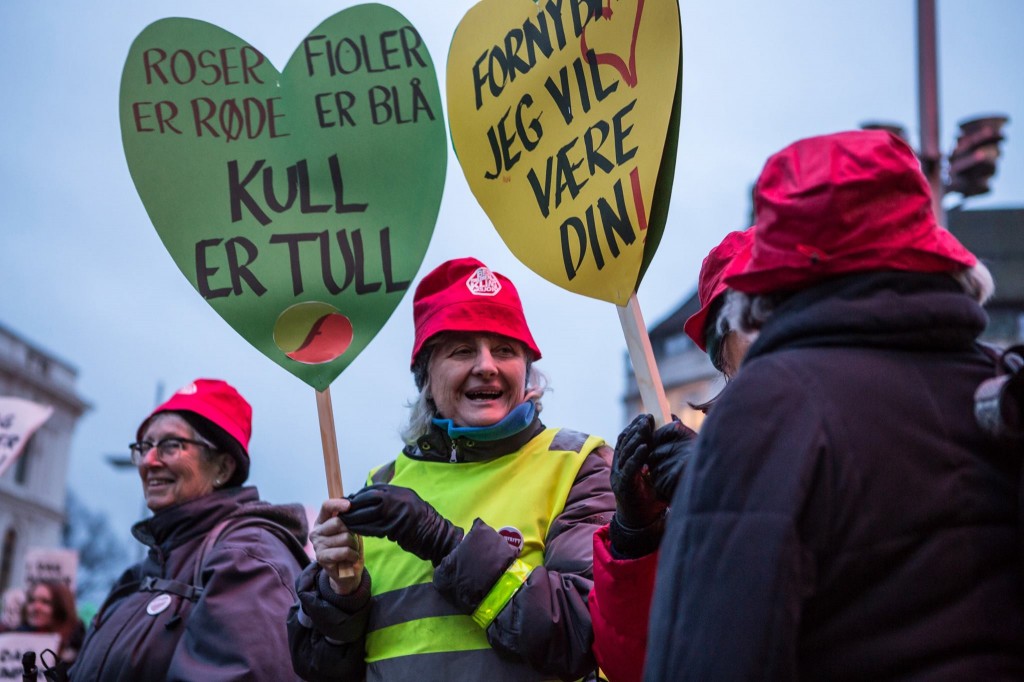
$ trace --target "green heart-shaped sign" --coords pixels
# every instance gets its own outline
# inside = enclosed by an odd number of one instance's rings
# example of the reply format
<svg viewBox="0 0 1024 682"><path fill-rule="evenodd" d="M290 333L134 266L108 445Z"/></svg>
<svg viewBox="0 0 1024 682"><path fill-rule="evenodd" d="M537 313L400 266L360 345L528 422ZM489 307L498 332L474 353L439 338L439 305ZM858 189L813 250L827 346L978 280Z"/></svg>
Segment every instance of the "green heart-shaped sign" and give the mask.
<svg viewBox="0 0 1024 682"><path fill-rule="evenodd" d="M256 48L218 27L198 20L171 18L152 23L134 40L122 76L119 109L124 150L136 188L163 243L189 282L232 327L262 353L317 390L325 390L375 336L397 306L419 268L433 232L443 190L447 153L442 107L433 62L418 32L401 14L383 5L367 4L349 8L327 19L306 37L280 74Z"/></svg>
<svg viewBox="0 0 1024 682"><path fill-rule="evenodd" d="M682 54L677 0L482 0L464 16L454 35L447 65L447 100L452 139L469 186L513 254L536 273L571 291L624 306L635 290L661 238L667 214L678 133Z"/></svg>

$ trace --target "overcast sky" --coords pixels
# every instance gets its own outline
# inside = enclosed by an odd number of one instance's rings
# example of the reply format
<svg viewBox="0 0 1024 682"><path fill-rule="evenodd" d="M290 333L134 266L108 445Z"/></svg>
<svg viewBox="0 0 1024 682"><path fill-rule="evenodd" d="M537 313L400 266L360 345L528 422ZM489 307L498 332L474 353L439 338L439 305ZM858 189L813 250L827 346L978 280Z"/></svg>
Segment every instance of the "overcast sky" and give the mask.
<svg viewBox="0 0 1024 682"><path fill-rule="evenodd" d="M109 512L119 533L140 516L141 490L135 472L115 471L105 461L107 454L122 454L162 387L164 397L196 377L224 377L249 399L255 410L251 480L270 501L318 505L326 493L313 389L265 358L228 327L183 278L162 245L133 186L121 148L117 89L131 41L152 21L173 15L209 21L249 41L281 69L302 39L321 21L353 3L251 0L92 0L0 1L0 58L7 68L0 140L0 195L3 205L0 322L79 369L78 393L92 405L74 436L68 484L91 506ZM901 122L918 143L914 0L734 0L681 2L684 64L682 118L674 189L664 238L638 295L648 325L656 323L693 292L701 259L727 232L747 226L749 188L768 155L801 137L855 128L866 119ZM614 306L563 291L530 272L509 253L471 194L452 152L437 226L417 279L447 258L473 255L512 278L519 290L553 390L545 399L544 422L614 438L624 421L625 346ZM1012 117L992 194L969 201L968 207L1024 206L1024 2L1016 0L939 1L941 146L949 151L960 119L996 111ZM332 386L345 488L357 490L370 467L394 458L413 383L407 368L413 333L410 291L378 336ZM454 29L472 1L393 0L390 4L416 25L433 57L444 92L444 66Z"/></svg>

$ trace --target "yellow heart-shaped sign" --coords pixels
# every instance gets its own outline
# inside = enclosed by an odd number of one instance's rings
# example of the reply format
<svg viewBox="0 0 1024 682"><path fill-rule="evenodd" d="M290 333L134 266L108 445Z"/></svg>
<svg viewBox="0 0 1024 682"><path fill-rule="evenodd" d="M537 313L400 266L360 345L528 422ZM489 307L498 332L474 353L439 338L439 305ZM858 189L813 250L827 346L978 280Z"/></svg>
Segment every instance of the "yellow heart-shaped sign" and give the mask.
<svg viewBox="0 0 1024 682"><path fill-rule="evenodd" d="M659 173L671 175L674 163L681 64L681 40L677 0L482 0L466 14L455 32L447 64L447 99L452 141L470 187L510 250L537 274L570 291L625 306L652 254L645 244L656 247L663 227L671 181L659 183Z"/></svg>

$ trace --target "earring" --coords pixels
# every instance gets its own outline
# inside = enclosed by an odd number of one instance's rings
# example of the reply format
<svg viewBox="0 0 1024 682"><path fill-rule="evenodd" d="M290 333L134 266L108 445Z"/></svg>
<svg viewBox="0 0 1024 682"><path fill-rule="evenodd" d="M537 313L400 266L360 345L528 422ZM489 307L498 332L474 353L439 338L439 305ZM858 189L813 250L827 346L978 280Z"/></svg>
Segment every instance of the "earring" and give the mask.
<svg viewBox="0 0 1024 682"><path fill-rule="evenodd" d="M220 487L221 483L221 481L218 477L216 480L215 478L214 485L216 487Z"/></svg>

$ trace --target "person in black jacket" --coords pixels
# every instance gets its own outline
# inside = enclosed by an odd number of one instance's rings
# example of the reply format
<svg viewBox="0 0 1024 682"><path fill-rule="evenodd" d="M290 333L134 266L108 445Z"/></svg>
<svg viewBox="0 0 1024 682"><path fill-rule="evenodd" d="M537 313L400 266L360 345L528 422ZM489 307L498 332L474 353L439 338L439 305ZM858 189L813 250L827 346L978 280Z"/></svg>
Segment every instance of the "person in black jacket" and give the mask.
<svg viewBox="0 0 1024 682"><path fill-rule="evenodd" d="M743 272L727 277L727 286L744 293L731 313L736 328L760 332L736 378L725 390L704 425L696 450L674 498L657 574L645 680L735 680L1024 679L1024 623L1017 512L1021 466L1020 453L984 434L972 415L974 390L994 372L992 359L976 342L987 321L980 304L993 292L986 268L934 219L929 188L912 150L900 139L883 131L860 131L800 140L768 159L755 191L757 223L752 257Z"/></svg>

